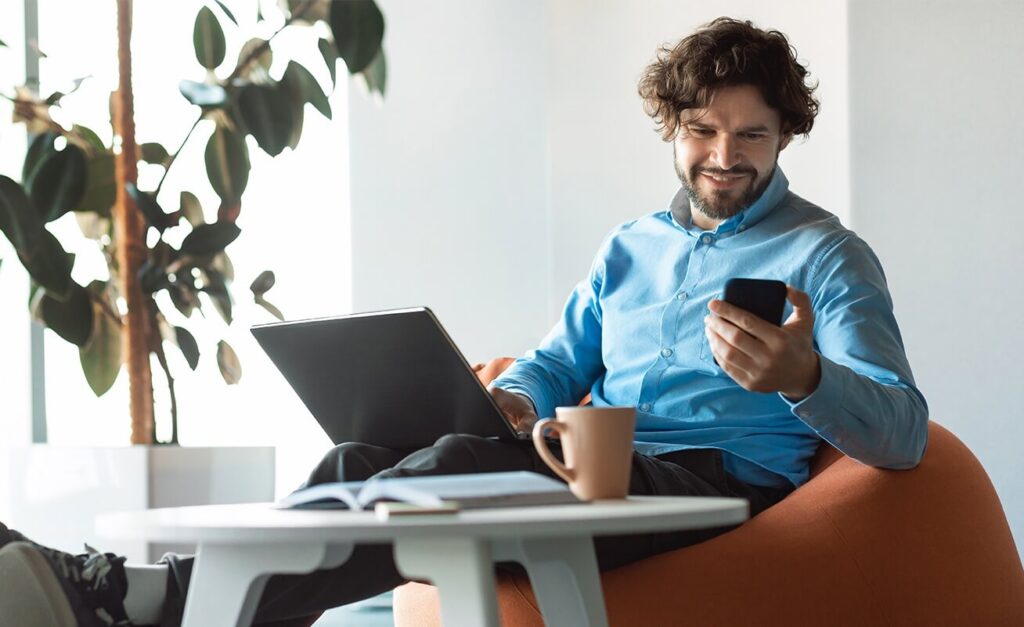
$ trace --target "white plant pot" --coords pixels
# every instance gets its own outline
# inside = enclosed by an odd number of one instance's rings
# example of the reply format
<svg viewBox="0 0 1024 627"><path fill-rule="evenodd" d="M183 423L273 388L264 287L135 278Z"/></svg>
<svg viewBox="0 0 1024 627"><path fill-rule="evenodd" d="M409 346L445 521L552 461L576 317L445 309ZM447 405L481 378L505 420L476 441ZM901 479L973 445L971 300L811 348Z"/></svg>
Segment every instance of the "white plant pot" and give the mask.
<svg viewBox="0 0 1024 627"><path fill-rule="evenodd" d="M170 545L96 537L93 519L100 513L178 506L271 501L274 497L275 473L275 451L273 447L189 447L167 446L87 447L33 445L10 449L10 520L5 522L40 543L74 553L82 553L84 541L102 551L124 555L132 562L154 562L165 552L189 553L195 548L187 545Z"/></svg>

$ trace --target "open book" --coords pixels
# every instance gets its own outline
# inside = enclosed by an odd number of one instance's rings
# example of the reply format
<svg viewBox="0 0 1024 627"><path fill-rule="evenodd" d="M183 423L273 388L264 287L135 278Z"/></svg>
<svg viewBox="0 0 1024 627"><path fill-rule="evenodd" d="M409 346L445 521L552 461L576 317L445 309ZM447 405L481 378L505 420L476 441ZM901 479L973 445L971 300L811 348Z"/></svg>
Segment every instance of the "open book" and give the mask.
<svg viewBox="0 0 1024 627"><path fill-rule="evenodd" d="M298 490L274 504L276 508L290 509L313 508L365 510L379 503L398 502L414 506L407 512L414 513L418 507L426 509L433 513L465 509L562 504L581 502L564 483L537 473L521 471L509 472L373 479L365 482L340 482L315 485Z"/></svg>

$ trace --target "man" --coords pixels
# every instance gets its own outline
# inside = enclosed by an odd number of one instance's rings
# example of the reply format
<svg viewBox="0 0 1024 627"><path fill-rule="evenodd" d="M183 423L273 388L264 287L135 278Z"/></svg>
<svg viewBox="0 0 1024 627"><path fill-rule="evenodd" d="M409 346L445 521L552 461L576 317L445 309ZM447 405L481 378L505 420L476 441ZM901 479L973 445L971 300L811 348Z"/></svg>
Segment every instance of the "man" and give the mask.
<svg viewBox="0 0 1024 627"><path fill-rule="evenodd" d="M646 108L674 149L675 167L683 187L668 208L618 226L604 241L587 276L569 296L562 318L537 349L514 363L489 389L512 424L524 432L559 405L574 405L589 393L595 405L635 406L638 416L630 488L632 494L739 496L750 500L752 516L771 506L808 479L808 461L823 439L860 462L887 468L913 468L927 445L927 407L911 376L880 264L867 245L830 214L791 193L776 158L795 136L809 134L818 106L804 70L782 33L757 29L748 22L720 18L658 55L638 85ZM191 558L171 555L154 567L123 566L123 559L94 552L78 557L47 549L0 525L0 616L20 615L45 625L47 613L63 612L83 625L178 623L192 566ZM308 483L386 476L528 470L551 474L530 445L452 434L412 454L349 442L333 449L312 472ZM364 545L341 567L300 576L272 576L259 603L256 624L290 620L385 591L403 582L387 545ZM772 278L788 283L788 318L779 328L716 298L728 277ZM712 537L728 529L595 538L599 566L604 570Z"/></svg>

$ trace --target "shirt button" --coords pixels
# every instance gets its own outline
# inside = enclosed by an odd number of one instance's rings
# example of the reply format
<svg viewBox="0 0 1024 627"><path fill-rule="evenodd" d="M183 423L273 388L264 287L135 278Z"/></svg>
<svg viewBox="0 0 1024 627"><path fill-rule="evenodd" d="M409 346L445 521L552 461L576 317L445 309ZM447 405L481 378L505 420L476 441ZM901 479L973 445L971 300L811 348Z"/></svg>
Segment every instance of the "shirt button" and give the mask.
<svg viewBox="0 0 1024 627"><path fill-rule="evenodd" d="M746 228L746 226L742 225L740 225L737 230L739 232L743 232Z"/></svg>
<svg viewBox="0 0 1024 627"><path fill-rule="evenodd" d="M661 356L665 358L671 357L673 353L673 350L669 348L665 348L661 350Z"/></svg>
<svg viewBox="0 0 1024 627"><path fill-rule="evenodd" d="M639 409L643 412L649 412L651 409L651 404L647 403L642 403L639 407Z"/></svg>
<svg viewBox="0 0 1024 627"><path fill-rule="evenodd" d="M703 235L701 239L702 243L709 245L713 242L713 237L709 235Z"/></svg>
<svg viewBox="0 0 1024 627"><path fill-rule="evenodd" d="M681 292L676 295L676 299L681 301L685 299L687 297L687 293L685 292Z"/></svg>

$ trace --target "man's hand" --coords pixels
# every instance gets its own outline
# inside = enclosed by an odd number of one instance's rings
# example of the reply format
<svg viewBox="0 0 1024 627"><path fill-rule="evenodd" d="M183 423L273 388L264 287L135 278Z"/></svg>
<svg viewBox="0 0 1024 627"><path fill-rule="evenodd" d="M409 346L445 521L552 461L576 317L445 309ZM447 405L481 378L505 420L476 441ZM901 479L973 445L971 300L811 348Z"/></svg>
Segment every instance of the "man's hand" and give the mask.
<svg viewBox="0 0 1024 627"><path fill-rule="evenodd" d="M809 296L791 286L787 286L787 299L793 304L793 311L782 327L778 327L742 309L720 300L712 300L709 304L710 315L705 318L705 332L716 360L726 373L745 389L757 392L780 392L795 402L812 394L817 387L821 376L819 356L813 349L813 329L814 317Z"/></svg>
<svg viewBox="0 0 1024 627"><path fill-rule="evenodd" d="M527 434L532 433L533 427L538 420L531 400L519 394L509 392L497 387L490 387L489 391L508 422L517 432Z"/></svg>

